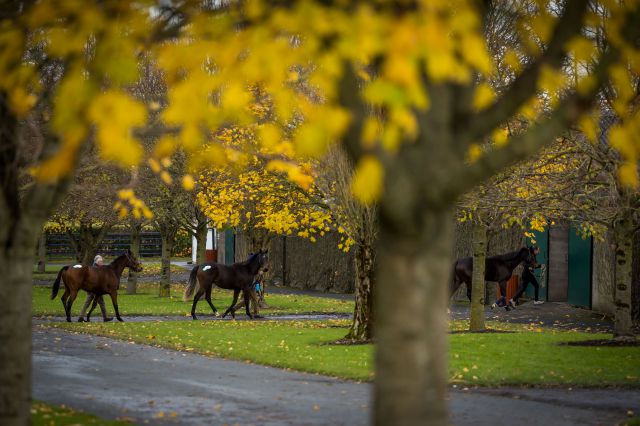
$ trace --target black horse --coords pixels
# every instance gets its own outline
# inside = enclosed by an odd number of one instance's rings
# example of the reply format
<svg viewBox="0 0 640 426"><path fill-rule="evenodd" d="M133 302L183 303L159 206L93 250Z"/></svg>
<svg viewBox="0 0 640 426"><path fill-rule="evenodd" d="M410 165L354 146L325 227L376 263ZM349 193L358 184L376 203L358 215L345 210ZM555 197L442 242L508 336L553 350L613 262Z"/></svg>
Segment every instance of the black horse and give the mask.
<svg viewBox="0 0 640 426"><path fill-rule="evenodd" d="M268 263L268 258L267 251L260 250L259 252L251 255L247 261L237 263L230 265L226 265L215 263L206 263L202 265L197 265L192 269L189 280L189 284L184 295L184 301L188 300L194 292L197 278L199 285L199 289L194 298L191 313L193 319L196 320L195 310L198 300L204 295L206 300L216 316L218 312L211 300L211 293L213 284L216 284L219 288L234 290L233 302L223 315L224 318L229 312L235 319L235 312L233 308L237 302L240 291L242 291L247 315L252 319L254 318L249 309L249 299L254 293L250 292L256 276L260 270L265 270Z"/></svg>
<svg viewBox="0 0 640 426"><path fill-rule="evenodd" d="M490 257L487 257L485 261L485 281L498 282L500 290L501 296L506 296L506 284L511 277L514 269L523 262L536 264L536 257L534 253L534 248L523 247L519 251ZM471 301L471 287L473 271L473 257L465 257L457 260L454 265L454 274L450 297L454 294L462 283L465 283L467 287L467 296Z"/></svg>

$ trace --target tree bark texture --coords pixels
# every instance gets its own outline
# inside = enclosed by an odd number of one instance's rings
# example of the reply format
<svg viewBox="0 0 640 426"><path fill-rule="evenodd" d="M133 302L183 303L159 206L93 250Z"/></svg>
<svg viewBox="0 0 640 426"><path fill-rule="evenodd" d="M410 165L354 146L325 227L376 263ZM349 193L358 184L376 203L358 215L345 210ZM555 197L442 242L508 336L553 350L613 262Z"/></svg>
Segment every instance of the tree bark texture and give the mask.
<svg viewBox="0 0 640 426"><path fill-rule="evenodd" d="M31 287L33 256L33 247L36 238L15 240L11 246L0 248L0 275L4 278L0 280L0 339L0 405L0 425L23 425L30 424L31 380L31 308Z"/></svg>
<svg viewBox="0 0 640 426"><path fill-rule="evenodd" d="M112 224L106 224L94 226L94 224L82 223L79 228L79 233L77 237L69 230L67 234L76 253L76 257L78 261L86 265L92 265L99 246L102 242L111 228Z"/></svg>
<svg viewBox="0 0 640 426"><path fill-rule="evenodd" d="M162 243L161 272L159 294L160 297L170 297L171 273L171 258L176 232L168 231L162 232Z"/></svg>
<svg viewBox="0 0 640 426"><path fill-rule="evenodd" d="M133 254L139 259L140 253L142 226L141 224L136 223L131 225L131 244L130 249ZM136 294L137 290L138 273L131 269L128 269L127 294Z"/></svg>
<svg viewBox="0 0 640 426"><path fill-rule="evenodd" d="M346 338L351 340L366 341L372 339L374 322L373 311L373 302L374 298L373 293L375 286L375 261L373 248L363 244L357 244L355 248L355 254L354 258L355 268L355 303L354 314L352 324Z"/></svg>
<svg viewBox="0 0 640 426"><path fill-rule="evenodd" d="M485 329L485 313L484 309L485 301L485 270L487 239L487 227L481 224L474 223L473 228L473 267L472 284L470 318L470 331L481 331Z"/></svg>
<svg viewBox="0 0 640 426"><path fill-rule="evenodd" d="M378 247L378 284L375 295L376 329L376 384L374 392L374 416L376 425L388 425L447 424L447 363L446 356L448 319L447 314L449 283L451 276L451 258L454 240L454 222L450 210L442 211L426 211L420 221L421 226L414 235L401 234L389 228L387 222L381 221L381 234Z"/></svg>
<svg viewBox="0 0 640 426"><path fill-rule="evenodd" d="M207 227L207 222L205 221L203 227L199 222L196 228L195 236L197 243L197 247L196 260L197 264L201 264L206 262L206 247L208 230Z"/></svg>
<svg viewBox="0 0 640 426"><path fill-rule="evenodd" d="M633 240L633 262L632 297L631 296L632 304L632 320L637 323L640 323L640 232L636 231Z"/></svg>
<svg viewBox="0 0 640 426"><path fill-rule="evenodd" d="M37 271L40 273L44 273L46 269L46 231L43 230L39 238L38 245L38 256Z"/></svg>
<svg viewBox="0 0 640 426"><path fill-rule="evenodd" d="M631 219L627 217L624 217L614 224L614 231L616 247L615 260L615 276L614 299L615 309L614 338L625 340L634 338L631 315L631 295L632 273L633 235L634 228Z"/></svg>

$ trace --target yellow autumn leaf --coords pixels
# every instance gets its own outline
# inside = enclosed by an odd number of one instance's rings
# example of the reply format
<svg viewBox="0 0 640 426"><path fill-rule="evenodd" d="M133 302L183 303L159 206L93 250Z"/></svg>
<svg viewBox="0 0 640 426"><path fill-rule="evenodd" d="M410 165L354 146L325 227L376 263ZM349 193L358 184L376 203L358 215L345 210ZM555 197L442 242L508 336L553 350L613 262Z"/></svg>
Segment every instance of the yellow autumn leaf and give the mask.
<svg viewBox="0 0 640 426"><path fill-rule="evenodd" d="M351 188L354 196L364 204L370 204L378 200L382 193L384 171L382 165L378 159L371 155L366 155L359 160L352 179Z"/></svg>
<svg viewBox="0 0 640 426"><path fill-rule="evenodd" d="M115 91L110 91L100 95L92 102L88 112L90 118L97 126L97 140L100 154L104 160L112 160L123 166L134 166L138 164L143 154L142 148L132 135L132 128L143 125L146 120L146 109L143 104L133 99L124 93Z"/></svg>
<svg viewBox="0 0 640 426"><path fill-rule="evenodd" d="M477 86L474 93L473 106L476 110L480 110L484 109L490 105L495 99L495 93L492 87L487 83L482 83Z"/></svg>
<svg viewBox="0 0 640 426"><path fill-rule="evenodd" d="M195 182L192 176L187 174L188 175L183 176L182 181L182 185L184 189L188 191L192 191L193 190L195 186Z"/></svg>
<svg viewBox="0 0 640 426"><path fill-rule="evenodd" d="M500 147L505 146L508 142L509 134L509 130L506 128L496 128L492 133L492 140L495 146Z"/></svg>
<svg viewBox="0 0 640 426"><path fill-rule="evenodd" d="M636 162L626 162L620 166L618 170L618 175L621 183L627 187L636 188L638 187L640 181L638 175L638 166Z"/></svg>
<svg viewBox="0 0 640 426"><path fill-rule="evenodd" d="M469 146L467 154L467 160L469 163L473 163L477 161L482 155L482 149L480 145L474 143Z"/></svg>
<svg viewBox="0 0 640 426"><path fill-rule="evenodd" d="M163 170L160 174L161 179L162 179L165 184L170 185L172 184L173 180L170 174L165 170Z"/></svg>
<svg viewBox="0 0 640 426"><path fill-rule="evenodd" d="M593 58L596 48L592 41L589 40L583 36L576 36L567 43L567 50L571 52L574 56L577 61L589 61Z"/></svg>

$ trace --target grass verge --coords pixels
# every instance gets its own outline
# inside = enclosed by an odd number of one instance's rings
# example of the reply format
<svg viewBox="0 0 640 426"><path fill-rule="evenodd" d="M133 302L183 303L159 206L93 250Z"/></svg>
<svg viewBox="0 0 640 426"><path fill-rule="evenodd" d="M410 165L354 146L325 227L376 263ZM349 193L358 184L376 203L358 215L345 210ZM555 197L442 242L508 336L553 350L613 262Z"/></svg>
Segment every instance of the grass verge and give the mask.
<svg viewBox="0 0 640 426"><path fill-rule="evenodd" d="M173 285L171 289L171 297L158 297L158 284L145 284L138 285L138 293L134 295L128 295L122 285L118 295L118 303L121 315L137 316L141 315L172 316L181 316L190 315L192 300L186 302L182 300L184 285ZM270 308L261 310L261 315L284 314L294 314L315 312L326 313L352 313L354 306L352 301L296 295L267 294L266 300ZM33 286L32 313L37 316L64 316L64 309L59 299L65 289L61 289L56 299L50 300L51 287ZM214 289L211 300L221 314L231 304L233 292L219 289ZM72 315L77 317L86 297L85 292L81 291L75 301L72 308ZM213 314L205 300L201 299L197 306L196 314ZM105 299L108 312L113 316L113 308L108 295ZM100 317L99 307L98 312L94 312L94 316Z"/></svg>
<svg viewBox="0 0 640 426"><path fill-rule="evenodd" d="M370 380L373 376L372 345L330 345L346 334L349 321L225 321L136 323L50 324L69 331L83 332L212 356L241 360L267 365L358 380ZM603 334L554 331L526 326L491 323L490 327L514 332L510 333L488 334L457 333L449 335L449 376L451 384L487 386L576 386L593 387L612 386L637 387L640 382L640 348L574 347L558 344L567 341L609 337ZM465 322L453 321L452 329L463 327Z"/></svg>
<svg viewBox="0 0 640 426"><path fill-rule="evenodd" d="M70 409L64 406L54 406L42 402L34 401L31 406L31 420L33 426L44 426L87 425L113 426L130 425L130 422L118 421L111 421L99 418L92 415Z"/></svg>

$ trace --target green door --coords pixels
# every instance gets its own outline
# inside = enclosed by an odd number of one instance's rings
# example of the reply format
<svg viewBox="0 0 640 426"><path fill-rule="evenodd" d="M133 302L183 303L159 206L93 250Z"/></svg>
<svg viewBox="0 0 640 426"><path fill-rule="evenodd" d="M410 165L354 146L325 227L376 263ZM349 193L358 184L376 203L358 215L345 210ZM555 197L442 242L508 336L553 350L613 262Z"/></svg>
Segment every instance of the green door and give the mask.
<svg viewBox="0 0 640 426"><path fill-rule="evenodd" d="M534 270L534 275L539 283L540 284L539 293L539 300L547 300L547 292L548 276L547 272L548 266L548 255L549 249L548 245L549 239L548 229L543 232L533 231L536 244L540 249L540 253L536 257L537 263L544 265L544 270L540 268ZM532 285L528 285L526 293L529 298L533 300L535 296L535 292Z"/></svg>
<svg viewBox="0 0 640 426"><path fill-rule="evenodd" d="M592 237L583 240L581 236L576 234L576 229L572 226L569 230L568 259L568 303L574 305L589 308L591 308L591 289L592 267Z"/></svg>
<svg viewBox="0 0 640 426"><path fill-rule="evenodd" d="M234 231L230 229L224 230L225 246L225 264L233 264L235 261L235 238Z"/></svg>

